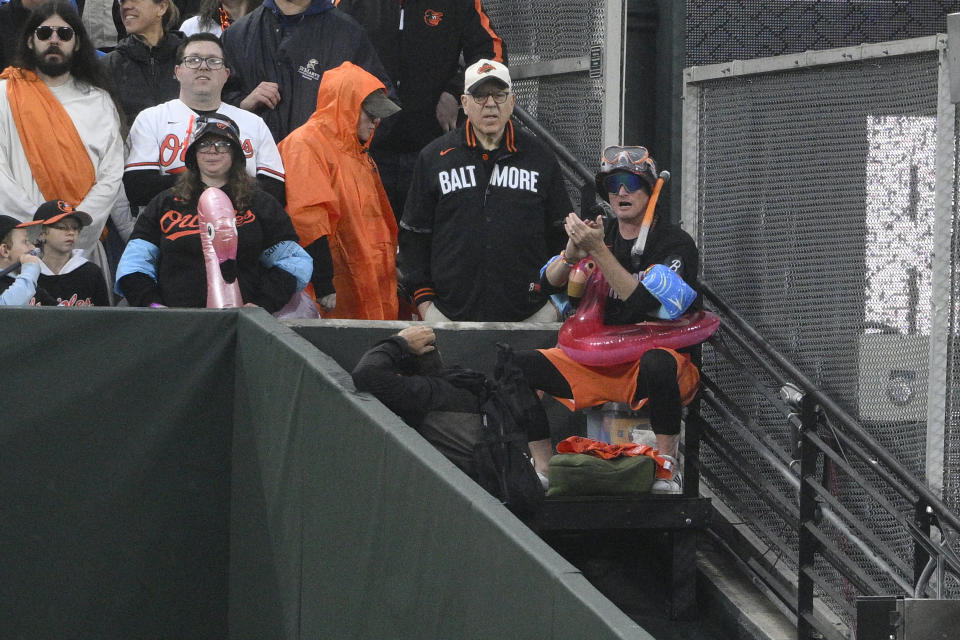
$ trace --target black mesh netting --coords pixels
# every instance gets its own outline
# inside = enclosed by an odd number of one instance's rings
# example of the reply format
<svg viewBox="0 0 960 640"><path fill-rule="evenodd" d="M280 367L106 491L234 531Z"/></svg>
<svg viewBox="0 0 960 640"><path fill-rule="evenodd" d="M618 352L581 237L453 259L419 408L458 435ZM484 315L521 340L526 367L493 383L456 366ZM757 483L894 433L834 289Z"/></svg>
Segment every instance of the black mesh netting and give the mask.
<svg viewBox="0 0 960 640"><path fill-rule="evenodd" d="M698 82L697 238L702 254L703 278L717 294L861 425L916 478L926 483L927 427L931 308L943 300L933 299L932 278L933 252L937 111L938 53L934 52ZM913 542L902 522L914 520L910 502L885 490L892 514L842 472L829 472L821 481L866 529L826 520L821 527L838 555L851 559L867 573L868 590L899 594L912 583ZM749 468L789 503L795 490L765 460L751 459L748 466L728 463L707 447L704 478L776 553L777 561L796 571L795 537L782 516L752 495L738 469ZM741 411L743 423L784 455L791 451L784 408L757 395L754 378L775 398L777 385L733 347L733 363L704 349L704 371ZM945 501L957 509L960 450L960 373L955 340L943 347L951 353L945 446ZM851 625L854 598L862 593L858 585L820 560L818 594L825 596L834 613ZM751 445L708 405L704 413L722 441L747 452ZM856 472L872 480L877 463L848 457ZM856 539L890 559L885 565L855 543ZM956 284L957 244L954 240L950 271ZM953 299L950 335L955 336L957 300ZM835 32L863 41L863 33L848 29ZM956 579L946 585L948 593L957 593ZM902 3L871 3L903 10ZM826 3L803 3L810 11ZM887 577L890 570L901 577L899 583ZM815 48L813 40L798 48Z"/></svg>
<svg viewBox="0 0 960 640"><path fill-rule="evenodd" d="M918 37L946 32L945 14L960 11L960 2L944 0L877 0L866 2L855 2L832 0L686 0L686 66L720 63L736 59L746 59Z"/></svg>

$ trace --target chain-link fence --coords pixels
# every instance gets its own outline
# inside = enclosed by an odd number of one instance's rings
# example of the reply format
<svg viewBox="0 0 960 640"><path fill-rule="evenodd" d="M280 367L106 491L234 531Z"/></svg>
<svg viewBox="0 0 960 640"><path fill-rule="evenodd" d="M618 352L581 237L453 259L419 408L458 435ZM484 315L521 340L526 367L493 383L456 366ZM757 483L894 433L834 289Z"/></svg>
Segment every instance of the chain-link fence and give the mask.
<svg viewBox="0 0 960 640"><path fill-rule="evenodd" d="M929 38L688 69L686 75L684 127L684 224L697 230L705 281L726 302L918 479L944 493L944 501L956 512L960 503L957 459L960 455L960 367L956 359L958 246L955 225L956 110L946 98L945 38ZM734 348L732 363L709 346L704 349L704 373L741 409L744 423L788 459L792 446L782 404L756 396L755 381L769 379ZM897 561L890 564L899 581L864 559L869 587L899 595L912 580L913 541L892 515L845 475L827 475L821 480L855 517L870 524L874 538L869 544L885 546ZM790 518L759 506L735 469L708 451L702 455L706 482L756 531L796 571L796 541L783 532ZM843 576L826 570L823 588L835 590L835 612L849 623L855 596L866 594ZM719 438L745 451L751 447L738 432L723 433L724 418L706 409L704 416L719 426ZM783 496L794 490L760 459L755 471ZM841 527L831 541L840 553L856 558L864 554ZM891 494L892 513L913 521L911 503ZM871 474L875 460L849 463L860 474ZM943 448L946 456L929 460L926 452Z"/></svg>
<svg viewBox="0 0 960 640"><path fill-rule="evenodd" d="M593 168L603 144L605 110L609 99L619 103L619 93L610 96L610 78L619 74L621 41L618 32L607 35L607 23L617 3L577 0L560 3L544 0L485 0L484 5L498 34L503 38L512 74L520 79L514 85L518 103L582 163ZM603 64L590 71L591 54ZM575 205L579 206L579 192L571 190Z"/></svg>
<svg viewBox="0 0 960 640"><path fill-rule="evenodd" d="M829 0L686 0L686 66L700 65L802 52L911 38L946 32L945 15L960 10L960 2L948 0L881 0L863 1Z"/></svg>

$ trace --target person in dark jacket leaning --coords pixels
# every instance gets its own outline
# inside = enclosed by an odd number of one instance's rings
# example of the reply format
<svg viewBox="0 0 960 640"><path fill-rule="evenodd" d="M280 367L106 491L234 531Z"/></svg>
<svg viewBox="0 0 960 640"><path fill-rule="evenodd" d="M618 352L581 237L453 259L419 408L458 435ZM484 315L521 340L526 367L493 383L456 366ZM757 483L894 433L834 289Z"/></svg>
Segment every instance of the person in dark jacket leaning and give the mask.
<svg viewBox="0 0 960 640"><path fill-rule="evenodd" d="M459 97L463 87L463 75L460 64L461 56L466 66L484 58L506 63L506 52L501 38L495 31L481 2L476 0L340 0L337 7L355 18L366 30L397 90L404 111L380 123L371 145L371 155L377 163L385 190L398 220L402 214L417 155L427 143L458 126Z"/></svg>
<svg viewBox="0 0 960 640"><path fill-rule="evenodd" d="M481 400L485 392L483 377L463 369L444 367L436 347L436 335L431 327L423 325L413 325L380 342L365 353L351 374L357 390L369 392L412 427L471 478L477 479L473 450L482 437ZM528 443L535 467L543 484L552 450L547 417L543 414L526 426Z"/></svg>
<svg viewBox="0 0 960 640"><path fill-rule="evenodd" d="M515 101L508 69L496 61L480 60L465 71L466 92L460 99L468 118L466 124L428 144L420 153L400 226L398 265L406 291L411 292L421 317L426 320L554 322L559 317L551 301L539 291L539 271L545 261L564 247L563 219L572 209L558 162L550 149L532 135L514 127L510 119Z"/></svg>
<svg viewBox="0 0 960 640"><path fill-rule="evenodd" d="M174 76L174 68L177 63L176 52L184 36L179 32L168 29L178 21L177 7L169 0L123 0L120 5L121 15L128 34L103 60L107 74L113 81L128 126L133 122L138 114L144 109L177 97L180 86Z"/></svg>
<svg viewBox="0 0 960 640"><path fill-rule="evenodd" d="M378 77L386 86L390 95L394 95L393 86L363 28L347 15L335 10L333 0L266 0L262 5L233 24L223 35L225 56L231 63L231 80L225 89L224 97L229 102L260 115L266 122L277 143L311 116L316 107L316 99L322 74L346 61L350 61Z"/></svg>

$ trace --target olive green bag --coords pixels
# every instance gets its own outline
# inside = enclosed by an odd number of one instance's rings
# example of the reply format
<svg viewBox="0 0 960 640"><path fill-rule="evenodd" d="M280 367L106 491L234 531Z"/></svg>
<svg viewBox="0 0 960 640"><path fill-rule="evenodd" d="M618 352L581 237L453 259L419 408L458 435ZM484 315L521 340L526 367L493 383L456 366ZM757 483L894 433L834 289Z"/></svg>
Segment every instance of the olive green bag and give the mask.
<svg viewBox="0 0 960 640"><path fill-rule="evenodd" d="M549 487L547 496L631 495L648 493L654 482L656 470L656 463L654 459L646 455L605 459L585 454L565 454L555 455L550 459L548 471Z"/></svg>

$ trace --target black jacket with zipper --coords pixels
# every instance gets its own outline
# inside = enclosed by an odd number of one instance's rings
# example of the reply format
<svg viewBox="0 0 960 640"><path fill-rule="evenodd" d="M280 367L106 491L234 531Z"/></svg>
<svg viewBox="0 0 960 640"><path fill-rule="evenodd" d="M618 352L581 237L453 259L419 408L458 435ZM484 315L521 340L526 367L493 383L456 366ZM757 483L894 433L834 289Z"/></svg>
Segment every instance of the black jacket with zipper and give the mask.
<svg viewBox="0 0 960 640"><path fill-rule="evenodd" d="M146 108L168 101L179 96L180 86L174 75L174 68L177 62L175 52L185 37L178 31L166 32L156 47L151 47L138 36L130 35L121 40L117 47L102 59L106 72L114 84L119 102L123 110L127 126L131 125L139 112Z"/></svg>

